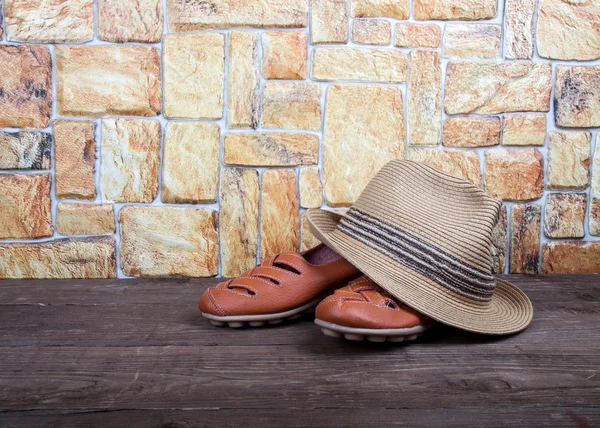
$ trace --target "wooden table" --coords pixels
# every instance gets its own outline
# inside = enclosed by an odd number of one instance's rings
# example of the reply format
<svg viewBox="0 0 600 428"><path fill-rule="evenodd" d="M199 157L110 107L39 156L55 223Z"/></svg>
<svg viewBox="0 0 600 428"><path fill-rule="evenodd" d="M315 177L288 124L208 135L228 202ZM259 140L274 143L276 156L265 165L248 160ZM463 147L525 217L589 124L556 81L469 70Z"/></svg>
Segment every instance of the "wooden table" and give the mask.
<svg viewBox="0 0 600 428"><path fill-rule="evenodd" d="M600 422L600 276L548 276L544 277L511 277L532 299L535 311L533 324L523 334L499 338L471 334L439 325L413 343L394 345L344 342L324 336L310 318L293 324L241 330L214 327L200 317L195 303L204 289L218 280L122 280L0 281L0 426L172 427L205 426L339 426L354 427L399 425L436 427L491 426L598 426Z"/></svg>

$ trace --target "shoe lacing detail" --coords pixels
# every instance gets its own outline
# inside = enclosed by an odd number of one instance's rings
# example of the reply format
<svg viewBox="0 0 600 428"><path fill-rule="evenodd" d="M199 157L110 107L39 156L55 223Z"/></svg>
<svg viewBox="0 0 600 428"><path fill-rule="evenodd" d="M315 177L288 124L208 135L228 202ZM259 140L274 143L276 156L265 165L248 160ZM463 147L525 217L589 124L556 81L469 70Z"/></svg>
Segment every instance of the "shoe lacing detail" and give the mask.
<svg viewBox="0 0 600 428"><path fill-rule="evenodd" d="M243 283L243 279L250 278L257 280L279 287L282 284L275 274L276 273L282 271L295 275L300 276L301 272L294 266L288 262L277 258L282 254L276 254L266 261L259 265L254 267L236 278L231 279L225 283L225 287L231 290L245 290L248 294L253 296L257 294L257 291L249 285ZM261 268L262 272L256 274L255 271L259 268ZM273 275L268 274L272 271Z"/></svg>
<svg viewBox="0 0 600 428"><path fill-rule="evenodd" d="M385 307L396 311L400 310L400 307L396 301L392 297L388 292L379 286L369 281L366 285L352 291L357 295L355 298L349 297L344 298L344 300L349 301L360 301L372 304L378 306L382 306L381 304L370 301L366 293L366 292L370 291L375 292L381 295L384 300L382 305Z"/></svg>

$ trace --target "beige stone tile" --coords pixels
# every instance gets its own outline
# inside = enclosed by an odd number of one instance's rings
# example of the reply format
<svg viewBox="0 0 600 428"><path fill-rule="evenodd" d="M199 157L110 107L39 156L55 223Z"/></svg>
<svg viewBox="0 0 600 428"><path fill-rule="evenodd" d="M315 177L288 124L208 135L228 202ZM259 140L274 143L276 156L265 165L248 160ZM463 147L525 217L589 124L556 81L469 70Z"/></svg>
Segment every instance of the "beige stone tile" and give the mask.
<svg viewBox="0 0 600 428"><path fill-rule="evenodd" d="M155 199L158 191L158 179L159 157L161 134L161 124L156 120L124 119L104 119L102 123L102 148L101 185L103 199L107 201L149 203Z"/></svg>
<svg viewBox="0 0 600 428"><path fill-rule="evenodd" d="M503 274L505 270L507 250L507 208L503 205L501 208L499 218L493 230L492 234L491 257L491 266L493 274Z"/></svg>
<svg viewBox="0 0 600 428"><path fill-rule="evenodd" d="M164 102L164 113L167 118L208 119L219 119L223 116L224 94L225 38L223 34L211 32L212 33L180 34L166 34L163 44L163 72L165 101Z"/></svg>
<svg viewBox="0 0 600 428"><path fill-rule="evenodd" d="M541 226L541 206L537 204L521 204L514 205L511 209L510 244L510 269L509 273L516 274L535 274L539 273L539 261Z"/></svg>
<svg viewBox="0 0 600 428"><path fill-rule="evenodd" d="M445 109L447 114L472 113L492 114L496 113L526 111L549 111L552 74L551 64L546 62L449 62L447 69L445 92Z"/></svg>
<svg viewBox="0 0 600 428"><path fill-rule="evenodd" d="M406 53L395 50L371 48L337 47L318 47L313 50L312 65L312 77L317 80L350 81L362 81L396 83L403 83L406 79L407 64L408 60Z"/></svg>
<svg viewBox="0 0 600 428"><path fill-rule="evenodd" d="M600 66L569 66L557 65L556 70L555 97L555 118L557 126L562 127L600 127Z"/></svg>
<svg viewBox="0 0 600 428"><path fill-rule="evenodd" d="M308 50L308 34L304 31L266 31L262 37L263 54L262 67L262 72L265 79L305 80L307 76Z"/></svg>
<svg viewBox="0 0 600 428"><path fill-rule="evenodd" d="M323 187L320 172L318 168L301 168L299 174L300 205L303 208L320 208L323 201Z"/></svg>
<svg viewBox="0 0 600 428"><path fill-rule="evenodd" d="M395 24L395 37L394 46L402 48L437 48L441 45L442 36L441 27L437 24L419 24L400 22Z"/></svg>
<svg viewBox="0 0 600 428"><path fill-rule="evenodd" d="M116 230L114 213L112 204L93 204L71 203L60 202L57 207L57 216L56 225L58 232L64 235L97 235L114 234Z"/></svg>
<svg viewBox="0 0 600 428"><path fill-rule="evenodd" d="M223 277L235 277L247 271L256 265L258 248L259 189L259 179L258 172L253 169L231 168L223 168L221 174L220 211L219 215L220 231L220 244L222 273Z"/></svg>
<svg viewBox="0 0 600 428"><path fill-rule="evenodd" d="M315 238L310 229L308 221L306 217L306 212L304 212L301 217L301 221L302 225L301 230L301 236L300 251L302 252L312 248L320 244L320 242Z"/></svg>
<svg viewBox="0 0 600 428"><path fill-rule="evenodd" d="M52 112L52 61L49 49L43 46L29 46L1 45L0 50L0 68L2 72L0 82L0 91L3 95L0 99L0 128L44 128L48 126Z"/></svg>
<svg viewBox="0 0 600 428"><path fill-rule="evenodd" d="M162 201L166 203L216 203L218 183L219 165L220 129L218 124L203 122L169 122L166 127L164 140L162 174Z"/></svg>
<svg viewBox="0 0 600 428"><path fill-rule="evenodd" d="M546 115L532 113L530 114L507 114L503 115L502 133L502 144L506 146L544 146L546 137L546 126L547 122Z"/></svg>
<svg viewBox="0 0 600 428"><path fill-rule="evenodd" d="M163 30L163 8L161 0L98 0L98 39L112 42L128 42L157 43L161 41Z"/></svg>
<svg viewBox="0 0 600 428"><path fill-rule="evenodd" d="M115 242L114 237L89 237L85 238L70 238L41 243L26 243L0 244L0 279L49 278L55 279L98 278L116 278L117 274L116 269Z"/></svg>
<svg viewBox="0 0 600 428"><path fill-rule="evenodd" d="M450 147L486 147L500 144L500 120L498 117L456 116L451 116L446 119L444 123L443 134L443 145Z"/></svg>
<svg viewBox="0 0 600 428"><path fill-rule="evenodd" d="M410 148L408 152L407 158L413 161L422 163L439 169L449 174L468 181L480 188L482 179L481 175L479 154L473 150L455 150L441 149L419 148Z"/></svg>
<svg viewBox="0 0 600 428"><path fill-rule="evenodd" d="M409 0L396 0L392 1L388 0L352 0L351 3L352 16L357 18L380 17L396 18L402 20L408 19L410 14L410 9Z"/></svg>
<svg viewBox="0 0 600 428"><path fill-rule="evenodd" d="M546 185L547 189L560 190L569 189L578 190L582 190L589 186L590 178L591 148L591 133L583 131L571 131L561 132L553 131L549 133L548 156L548 179Z"/></svg>
<svg viewBox="0 0 600 428"><path fill-rule="evenodd" d="M302 82L266 82L263 89L261 124L264 128L294 129L307 130L313 130L317 131L321 129L321 87L318 83Z"/></svg>
<svg viewBox="0 0 600 428"><path fill-rule="evenodd" d="M329 44L340 43L344 44L348 42L348 4L347 0L311 0L310 15L311 39L311 44Z"/></svg>
<svg viewBox="0 0 600 428"><path fill-rule="evenodd" d="M594 198L590 201L590 218L589 222L590 230L590 235L599 236L600 234L600 199Z"/></svg>
<svg viewBox="0 0 600 428"><path fill-rule="evenodd" d="M543 248L543 255L542 274L548 274L589 273L600 273L600 242L588 242L581 241L577 242L545 242Z"/></svg>
<svg viewBox="0 0 600 428"><path fill-rule="evenodd" d="M318 161L318 155L319 137L313 134L269 132L262 132L258 133L227 133L224 138L224 163L231 165L262 166L284 166L307 165L316 165Z"/></svg>
<svg viewBox="0 0 600 428"><path fill-rule="evenodd" d="M531 59L533 55L534 31L534 21L535 9L537 0L506 0L504 14L504 28L505 32L504 39L504 55L506 59Z"/></svg>
<svg viewBox="0 0 600 428"><path fill-rule="evenodd" d="M161 109L160 58L158 48L135 45L105 45L103 46L55 46L57 105L57 114L63 116L75 116L98 117L113 115L152 116L160 114Z"/></svg>
<svg viewBox="0 0 600 428"><path fill-rule="evenodd" d="M31 239L48 237L53 235L50 192L51 186L51 174L43 174L28 175L20 174L1 174L0 179L0 239Z"/></svg>
<svg viewBox="0 0 600 428"><path fill-rule="evenodd" d="M597 133L596 139L596 143L594 152L593 157L592 167L591 188L591 196L593 197L600 198L600 137Z"/></svg>
<svg viewBox="0 0 600 428"><path fill-rule="evenodd" d="M500 57L500 45L502 33L502 29L501 25L495 24L482 24L448 23L445 28L444 43L444 56L451 58L475 58L488 59Z"/></svg>
<svg viewBox="0 0 600 428"><path fill-rule="evenodd" d="M297 251L299 244L299 211L296 172L292 169L271 169L264 171L262 176L261 199L261 220L260 225L261 229L260 259L263 260L277 253Z"/></svg>
<svg viewBox="0 0 600 428"><path fill-rule="evenodd" d="M258 43L258 34L250 31L231 31L229 38L228 76L227 121L227 128L257 128L260 104L259 93L259 83L260 77Z"/></svg>
<svg viewBox="0 0 600 428"><path fill-rule="evenodd" d="M405 130L402 95L400 89L394 86L337 84L333 84L328 87L323 146L323 175L325 200L330 207L349 206L355 201L366 185L380 168L390 160L404 157L405 145L404 137Z"/></svg>
<svg viewBox="0 0 600 428"><path fill-rule="evenodd" d="M211 0L210 2L200 1L191 2L187 0L167 0L168 27L170 32L182 32L209 29L222 29L242 27L268 28L273 27L283 28L298 27L307 27L308 0Z"/></svg>
<svg viewBox="0 0 600 428"><path fill-rule="evenodd" d="M94 15L93 0L55 0L51 1L43 0L34 1L30 0L5 0L4 12L7 37L9 41L36 43L80 43L91 41L94 35Z"/></svg>
<svg viewBox="0 0 600 428"><path fill-rule="evenodd" d="M600 27L598 23L600 15L600 3L596 1L582 0L539 0L536 37L538 53L542 57L564 60L592 60L600 58Z"/></svg>
<svg viewBox="0 0 600 428"><path fill-rule="evenodd" d="M591 198L590 206L589 225L589 233L596 236L600 236L600 143L599 138L597 135L595 149L593 157L592 165L590 198Z"/></svg>
<svg viewBox="0 0 600 428"><path fill-rule="evenodd" d="M119 211L120 234L121 238L120 255L121 266L125 275L148 277L204 277L216 275L218 270L218 219L217 212L210 209L148 206L126 206Z"/></svg>
<svg viewBox="0 0 600 428"><path fill-rule="evenodd" d="M51 134L36 132L22 132L10 133L0 131L0 170L17 169L46 170L50 169L50 164L52 140Z"/></svg>
<svg viewBox="0 0 600 428"><path fill-rule="evenodd" d="M354 43L370 45L389 45L391 41L391 25L389 21L382 19L354 19L352 27L352 40Z"/></svg>
<svg viewBox="0 0 600 428"><path fill-rule="evenodd" d="M597 197L592 197L590 204L589 223L589 233L594 236L600 236L600 199L596 198Z"/></svg>
<svg viewBox="0 0 600 428"><path fill-rule="evenodd" d="M494 18L497 14L497 0L413 0L413 15L416 20L470 20L489 19Z"/></svg>
<svg viewBox="0 0 600 428"><path fill-rule="evenodd" d="M57 199L71 199L92 200L96 198L95 172L96 156L96 141L95 137L96 125L94 121L55 120L53 123L55 167L55 191Z"/></svg>
<svg viewBox="0 0 600 428"><path fill-rule="evenodd" d="M545 208L544 227L545 235L550 238L583 238L585 234L584 224L587 204L587 195L584 193L551 193L547 195Z"/></svg>
<svg viewBox="0 0 600 428"><path fill-rule="evenodd" d="M485 191L493 197L515 201L526 201L540 198L543 194L544 178L544 159L541 153L536 149L522 148L512 149L497 148L485 151Z"/></svg>
<svg viewBox="0 0 600 428"><path fill-rule="evenodd" d="M436 52L415 50L410 53L411 64L408 82L408 105L409 141L410 145L439 145L441 130L441 101L442 96L440 54Z"/></svg>

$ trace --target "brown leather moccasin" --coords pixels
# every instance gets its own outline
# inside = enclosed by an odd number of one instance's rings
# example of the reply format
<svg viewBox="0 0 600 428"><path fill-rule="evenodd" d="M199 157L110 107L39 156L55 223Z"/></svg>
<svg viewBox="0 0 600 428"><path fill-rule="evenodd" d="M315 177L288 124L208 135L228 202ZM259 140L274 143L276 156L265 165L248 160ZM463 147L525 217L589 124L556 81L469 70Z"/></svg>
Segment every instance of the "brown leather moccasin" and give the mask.
<svg viewBox="0 0 600 428"><path fill-rule="evenodd" d="M398 342L413 340L424 333L434 322L428 317L401 303L366 276L362 276L336 291L317 306L315 323L320 326L324 334L333 337L343 337L349 340L360 341L364 339L374 342Z"/></svg>
<svg viewBox="0 0 600 428"><path fill-rule="evenodd" d="M362 275L360 271L328 247L322 244L303 253L286 253L274 255L249 271L235 278L221 283L208 289L202 296L198 304L203 316L209 319L213 325L221 326L242 327L247 324L254 327L269 324L277 324L286 319L295 319L300 317L303 312L311 311L325 296L349 281Z"/></svg>

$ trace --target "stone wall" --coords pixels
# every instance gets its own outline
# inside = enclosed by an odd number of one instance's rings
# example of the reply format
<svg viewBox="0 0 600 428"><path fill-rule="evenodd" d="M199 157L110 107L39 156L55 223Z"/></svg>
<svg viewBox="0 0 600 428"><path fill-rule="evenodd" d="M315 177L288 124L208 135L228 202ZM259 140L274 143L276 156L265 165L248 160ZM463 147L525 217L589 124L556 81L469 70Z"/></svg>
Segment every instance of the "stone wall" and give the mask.
<svg viewBox="0 0 600 428"><path fill-rule="evenodd" d="M267 0L4 0L0 36L0 278L87 278L129 276L234 276L276 252L307 249L315 244L303 216L306 208L323 207L342 210L350 205L379 168L393 158L406 158L430 164L474 183L506 203L494 234L492 266L495 272L520 273L600 272L600 143L600 2L591 0Z"/></svg>

